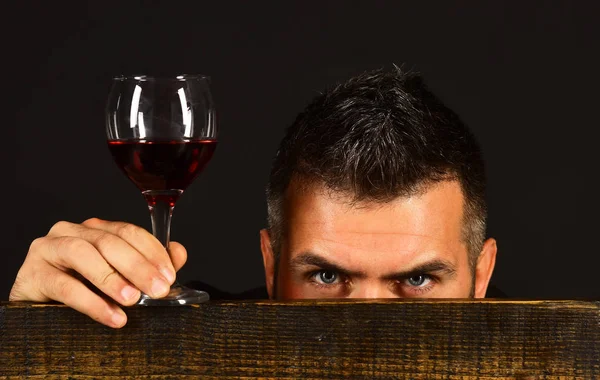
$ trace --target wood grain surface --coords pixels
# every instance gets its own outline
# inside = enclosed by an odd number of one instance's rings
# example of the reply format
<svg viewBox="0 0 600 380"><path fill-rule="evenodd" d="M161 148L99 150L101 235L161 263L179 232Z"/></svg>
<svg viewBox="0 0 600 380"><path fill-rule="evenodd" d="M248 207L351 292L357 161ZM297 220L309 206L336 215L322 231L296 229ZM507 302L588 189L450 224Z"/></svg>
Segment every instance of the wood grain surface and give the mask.
<svg viewBox="0 0 600 380"><path fill-rule="evenodd" d="M137 379L178 378L182 379L261 378L294 379L372 379L376 378L439 379L600 379L600 301L448 300L376 300L372 301L230 302L211 302L198 306L128 308L129 323L121 330L110 329L64 306L21 303L0 303L0 378L34 378L87 379L103 377Z"/></svg>

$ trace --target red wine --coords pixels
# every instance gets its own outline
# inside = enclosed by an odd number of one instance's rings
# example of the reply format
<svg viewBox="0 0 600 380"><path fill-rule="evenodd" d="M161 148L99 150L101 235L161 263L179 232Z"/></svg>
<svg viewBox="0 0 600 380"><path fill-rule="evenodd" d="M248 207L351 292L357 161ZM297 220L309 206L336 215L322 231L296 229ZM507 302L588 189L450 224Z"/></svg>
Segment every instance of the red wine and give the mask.
<svg viewBox="0 0 600 380"><path fill-rule="evenodd" d="M164 201L173 205L180 195L203 169L210 160L216 147L216 140L151 141L147 140L117 140L108 142L109 148L117 164L144 194L148 202L152 205L159 201Z"/></svg>

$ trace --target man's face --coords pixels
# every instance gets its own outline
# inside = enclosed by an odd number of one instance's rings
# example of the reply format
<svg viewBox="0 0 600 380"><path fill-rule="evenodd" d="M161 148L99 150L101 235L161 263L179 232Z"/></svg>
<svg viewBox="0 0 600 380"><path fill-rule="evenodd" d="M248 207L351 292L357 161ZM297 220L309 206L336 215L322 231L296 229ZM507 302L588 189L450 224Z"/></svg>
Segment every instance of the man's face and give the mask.
<svg viewBox="0 0 600 380"><path fill-rule="evenodd" d="M393 297L452 298L484 297L495 262L496 245L493 239L486 241L474 271L469 266L467 247L462 237L463 221L463 196L458 182L445 181L432 186L421 194L384 203L349 204L348 199L316 187L300 191L293 185L288 189L285 214L286 239L282 242L277 279L268 231L261 231L261 240L268 290L271 298L288 299L315 298L389 298Z"/></svg>

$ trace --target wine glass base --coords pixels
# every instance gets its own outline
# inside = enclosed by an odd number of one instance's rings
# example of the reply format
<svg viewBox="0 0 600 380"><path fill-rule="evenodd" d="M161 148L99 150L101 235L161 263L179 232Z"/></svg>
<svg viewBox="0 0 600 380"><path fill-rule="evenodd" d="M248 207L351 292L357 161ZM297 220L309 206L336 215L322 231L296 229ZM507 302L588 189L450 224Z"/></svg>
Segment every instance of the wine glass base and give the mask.
<svg viewBox="0 0 600 380"><path fill-rule="evenodd" d="M193 289L177 284L173 284L168 295L162 298L154 299L143 293L137 303L137 305L148 306L173 306L195 304L203 303L209 300L209 294L206 292Z"/></svg>

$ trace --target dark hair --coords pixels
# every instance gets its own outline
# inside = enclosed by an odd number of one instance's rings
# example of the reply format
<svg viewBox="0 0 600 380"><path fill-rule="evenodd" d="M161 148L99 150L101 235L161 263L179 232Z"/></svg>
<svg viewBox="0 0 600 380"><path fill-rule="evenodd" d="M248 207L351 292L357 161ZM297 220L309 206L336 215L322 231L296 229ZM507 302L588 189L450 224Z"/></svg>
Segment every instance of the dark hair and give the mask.
<svg viewBox="0 0 600 380"><path fill-rule="evenodd" d="M418 194L434 183L447 180L459 181L464 196L463 219L463 238L468 247L470 264L473 269L485 237L486 206L485 201L485 171L480 149L473 135L454 112L445 106L425 85L419 75L396 68L390 72L380 70L359 75L317 96L296 119L287 131L274 160L267 189L268 216L269 230L277 263L284 229L284 202L286 191L292 179L307 184L319 183L334 192L350 195L353 202L388 202L398 197Z"/></svg>

